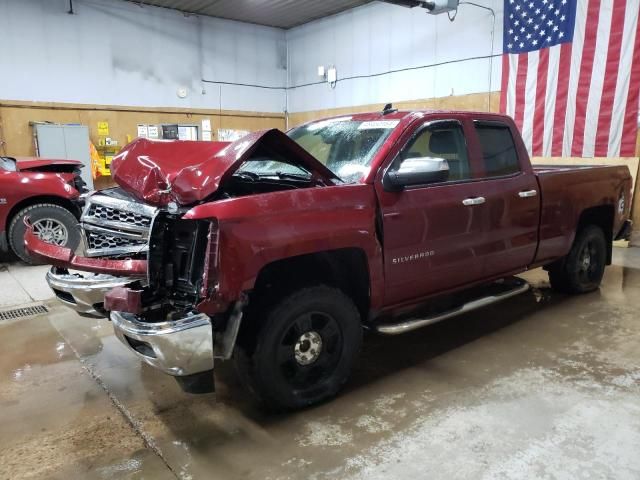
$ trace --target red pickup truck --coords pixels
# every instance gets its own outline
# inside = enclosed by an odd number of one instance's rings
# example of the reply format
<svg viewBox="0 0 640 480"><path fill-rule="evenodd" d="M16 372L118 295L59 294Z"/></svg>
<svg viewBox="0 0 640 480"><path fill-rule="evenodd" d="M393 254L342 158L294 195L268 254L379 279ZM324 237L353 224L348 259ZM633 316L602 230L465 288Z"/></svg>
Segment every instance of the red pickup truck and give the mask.
<svg viewBox="0 0 640 480"><path fill-rule="evenodd" d="M349 115L312 122L284 134L276 129L253 133L233 143L133 141L112 161L112 171L120 188L103 199L105 227L114 227L118 212L147 216L149 253L145 256L81 257L64 248L46 245L28 232L25 238L28 249L56 266L51 275L65 276L64 267L128 277L127 284L108 291L101 310L109 312L118 338L144 361L176 377L186 391L207 391L212 389L214 359L234 358L250 391L269 406L290 409L313 404L335 395L346 381L360 349L363 327L385 334L403 333L520 293L529 286L512 275L540 266L548 270L552 288L573 294L597 290L612 253L612 240L630 234L631 178L627 167L532 167L517 128L509 117L485 113L416 111L400 112L388 107L383 112Z"/></svg>
<svg viewBox="0 0 640 480"><path fill-rule="evenodd" d="M0 156L0 252L6 252L10 249L23 261L33 263L34 259L29 257L24 249L23 239L25 231L24 219L29 215L37 235L44 240L62 246L75 248L81 239L77 226L77 220L80 214L81 206L79 200L80 195L88 190L80 175L81 162L73 160L56 160L37 158L16 158Z"/></svg>

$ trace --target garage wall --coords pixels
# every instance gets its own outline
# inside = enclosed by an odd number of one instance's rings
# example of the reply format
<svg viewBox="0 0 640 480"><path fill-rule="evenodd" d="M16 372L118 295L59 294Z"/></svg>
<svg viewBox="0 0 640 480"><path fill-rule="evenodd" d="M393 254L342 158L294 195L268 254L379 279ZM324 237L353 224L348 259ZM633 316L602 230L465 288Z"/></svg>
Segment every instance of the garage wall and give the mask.
<svg viewBox="0 0 640 480"><path fill-rule="evenodd" d="M137 136L137 124L158 124L167 123L200 124L205 119L210 120L214 135L218 128L254 131L269 128L285 129L285 118L283 113L270 113L203 109L159 108L104 106L77 104L36 103L16 101L0 101L0 141L4 142L0 147L0 154L19 156L35 156L33 132L30 122L76 123L88 125L90 136L94 144L98 143L98 122L108 122L110 131L109 136L118 141L121 146Z"/></svg>
<svg viewBox="0 0 640 480"><path fill-rule="evenodd" d="M502 46L502 0L477 0L481 4L492 7L496 12L495 35L493 46L492 78L489 82L489 73L493 17L489 12L469 5L461 5L455 21L451 23L446 15L429 16L423 8L408 9L384 3L376 2L287 31L289 54L289 85L288 112L301 112L382 103L465 95L500 90L500 57ZM333 65L337 67L339 81L333 90L325 83L318 84L317 65Z"/></svg>
<svg viewBox="0 0 640 480"><path fill-rule="evenodd" d="M493 47L493 60L488 59L492 50L491 34L494 23L490 12L471 5L461 4L456 18L452 23L445 14L433 16L418 8L411 9L376 2L294 28L286 32L289 53L288 98L289 125L294 126L313 119L353 112L377 110L390 101L399 108L433 108L498 111L501 70L503 0L475 0L478 4L492 8L496 13ZM318 65L336 65L339 80L333 90L316 75ZM637 152L640 156L640 131L637 142Z"/></svg>
<svg viewBox="0 0 640 480"><path fill-rule="evenodd" d="M205 84L200 79L271 86L283 86L286 79L286 48L284 30L200 16L188 16L176 11L114 0L77 0L73 1L76 14L68 15L68 0L0 0L0 30L2 37L0 44L0 99L150 107L207 108L272 112L283 111L284 91L247 87ZM183 100L176 95L178 87L187 87L188 95Z"/></svg>
<svg viewBox="0 0 640 480"><path fill-rule="evenodd" d="M200 80L268 86L284 86L286 81L286 42L284 30L207 17L187 16L172 10L139 5L118 0L73 0L75 15L68 14L68 0L0 0L0 154L27 156L36 154L29 122L38 121L85 124L89 126L91 138L97 144L97 121L109 121L110 136L124 146L128 136L135 137L137 123L198 123L205 118L211 119L214 134L218 127L251 130L284 126L285 90L208 83ZM184 98L179 98L176 91L184 86L189 94Z"/></svg>
<svg viewBox="0 0 640 480"><path fill-rule="evenodd" d="M407 110L420 109L460 110L477 111L499 111L500 92L492 92L490 96L488 93L480 93L442 97L438 98L422 99L394 102L394 108ZM384 106L384 102L372 104L363 105L289 113L288 118L289 127L293 127L312 120L338 115L362 112L381 111Z"/></svg>
<svg viewBox="0 0 640 480"><path fill-rule="evenodd" d="M286 31L213 18L184 15L175 11L114 0L74 0L75 15L67 14L68 0L0 0L0 154L33 155L30 121L82 122L88 124L95 142L97 121L110 121L116 139L123 144L127 135L135 135L136 123L166 123L210 116L215 127L254 130L269 127L286 128L283 111L288 110L289 127L314 118L354 111L375 110L388 101L405 108L449 108L497 111L500 68L502 0L476 0L496 10L493 74L489 82L489 58L491 47L490 37L493 21L490 12L463 4L454 23L444 15L430 16L421 9L408 9L377 2ZM316 76L317 65L337 65L339 81L334 90ZM289 85L288 96L283 90L202 82L200 79L275 87ZM189 95L181 100L176 93L179 86L187 87ZM490 105L488 90L493 90Z"/></svg>

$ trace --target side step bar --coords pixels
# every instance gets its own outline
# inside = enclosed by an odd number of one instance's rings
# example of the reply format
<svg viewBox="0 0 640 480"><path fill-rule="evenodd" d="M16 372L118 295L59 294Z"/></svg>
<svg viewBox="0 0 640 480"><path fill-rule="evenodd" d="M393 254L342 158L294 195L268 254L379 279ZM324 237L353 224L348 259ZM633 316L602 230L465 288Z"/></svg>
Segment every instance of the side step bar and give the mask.
<svg viewBox="0 0 640 480"><path fill-rule="evenodd" d="M530 287L528 283L518 285L512 289L499 294L478 298L446 312L424 318L415 318L401 323L377 325L376 329L379 333L391 335L397 335L436 323L446 319L466 313L489 305L512 297L528 291Z"/></svg>

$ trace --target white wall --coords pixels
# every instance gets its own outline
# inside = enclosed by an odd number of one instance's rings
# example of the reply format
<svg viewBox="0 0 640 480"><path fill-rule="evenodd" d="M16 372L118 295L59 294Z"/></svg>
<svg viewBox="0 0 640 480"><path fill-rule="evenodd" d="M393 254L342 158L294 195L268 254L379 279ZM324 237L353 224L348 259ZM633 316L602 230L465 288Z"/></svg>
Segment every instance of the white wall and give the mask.
<svg viewBox="0 0 640 480"><path fill-rule="evenodd" d="M412 9L376 2L287 31L208 17L188 16L172 10L139 5L119 0L74 0L76 15L67 14L68 0L0 0L0 99L136 106L180 107L279 112L286 108L292 112L489 91L489 59L471 60L367 78L339 81L334 90L325 84L294 88L299 85L318 81L317 65L336 65L339 79L351 76L376 74L394 70L489 55L492 18L488 12L469 5L461 5L456 21L450 22L446 15L430 16L422 9ZM475 0L497 11L493 52L499 56L502 48L502 0ZM284 90L202 83L200 79L278 87L290 86L287 96ZM493 58L492 90L499 90L500 56ZM182 100L175 94L181 85L189 89L188 97Z"/></svg>
<svg viewBox="0 0 640 480"><path fill-rule="evenodd" d="M206 17L187 16L172 10L138 5L118 0L74 0L76 15L68 15L68 0L0 0L0 99L116 105L209 108L273 112L284 111L285 91L201 83L201 79L276 86L284 86L286 82L286 56L285 31L278 29ZM179 86L186 86L190 94L181 100L176 93Z"/></svg>
<svg viewBox="0 0 640 480"><path fill-rule="evenodd" d="M424 9L409 9L384 3L375 2L340 14L303 25L287 31L287 40L289 51L289 86L293 87L318 81L317 66L334 64L337 68L338 78L379 73L411 67L434 64L480 56L488 56L491 51L490 39L493 22L490 12L470 5L461 5L455 21L451 23L445 14L435 16L427 15ZM489 91L489 59L472 60L368 78L339 81L333 90L326 84L290 89L288 96L288 110L292 112L396 101L429 98ZM502 0L475 0L480 4L493 8L496 12L495 33L493 52L497 55L502 53ZM493 59L492 91L500 90L500 55Z"/></svg>

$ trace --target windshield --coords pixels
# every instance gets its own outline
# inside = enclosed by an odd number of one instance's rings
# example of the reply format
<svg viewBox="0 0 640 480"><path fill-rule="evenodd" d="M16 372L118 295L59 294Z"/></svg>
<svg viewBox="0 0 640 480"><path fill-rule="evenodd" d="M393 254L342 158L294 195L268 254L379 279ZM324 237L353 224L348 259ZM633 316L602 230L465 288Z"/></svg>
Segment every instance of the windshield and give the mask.
<svg viewBox="0 0 640 480"><path fill-rule="evenodd" d="M300 167L268 157L258 157L244 162L237 171L240 172L253 173L262 176L276 176L280 173L296 175L309 176L312 174Z"/></svg>
<svg viewBox="0 0 640 480"><path fill-rule="evenodd" d="M16 161L14 158L6 157L0 157L0 169L8 171L15 172L17 169L16 165Z"/></svg>
<svg viewBox="0 0 640 480"><path fill-rule="evenodd" d="M356 182L368 172L370 164L375 154L398 123L398 120L360 121L355 121L348 117L335 118L337 119L322 120L291 130L288 135L345 182L352 183Z"/></svg>

